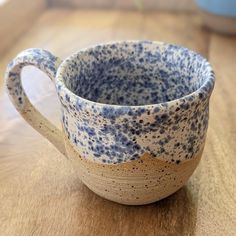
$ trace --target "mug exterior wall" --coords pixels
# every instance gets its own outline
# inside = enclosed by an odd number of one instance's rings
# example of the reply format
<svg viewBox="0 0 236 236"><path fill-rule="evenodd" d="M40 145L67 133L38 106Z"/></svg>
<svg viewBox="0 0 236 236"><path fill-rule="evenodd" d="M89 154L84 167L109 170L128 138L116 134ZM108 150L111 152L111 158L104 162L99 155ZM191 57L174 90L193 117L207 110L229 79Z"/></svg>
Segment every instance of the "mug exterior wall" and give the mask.
<svg viewBox="0 0 236 236"><path fill-rule="evenodd" d="M204 70L199 72L203 78L207 78L201 87L196 91L184 97L168 102L143 106L124 106L96 103L77 96L65 88L63 76L68 63L72 63L77 58L75 54L61 65L57 74L56 85L58 93L62 106L62 120L65 137L65 143L68 159L71 160L80 178L87 187L102 197L119 203L133 205L147 204L167 197L183 186L194 171L200 161L205 143L209 114L209 100L214 84L214 75L207 61L200 56L194 56L193 66ZM197 55L183 48L185 54L179 63L189 63L184 60L190 56ZM169 50L175 53L177 48L170 46ZM153 43L161 47L163 44Z"/></svg>
<svg viewBox="0 0 236 236"><path fill-rule="evenodd" d="M194 80L202 80L202 85L197 91L175 100L152 105L134 106L125 106L98 103L93 101L90 101L76 95L66 88L64 84L65 77L70 76L69 72L73 73L74 67L67 68L71 65L73 65L80 59L75 55L62 63L57 74L56 83L57 88L62 107L62 119L63 125L66 135L75 149L77 149L82 157L99 163L114 164L136 160L145 154L149 154L153 157L178 164L183 161L193 158L199 151L204 142L208 124L209 99L214 83L214 75L207 61L199 55L181 47L166 44L145 42L140 42L143 49L151 53L155 50L160 52L164 48L165 55L159 57L159 64L161 60L169 61L165 65L167 70L171 70L172 66L175 62L175 67L180 67L179 71L175 71L175 73L191 73L187 70L195 71L191 79ZM123 45L116 44L123 51ZM66 76L64 70L67 69Z"/></svg>

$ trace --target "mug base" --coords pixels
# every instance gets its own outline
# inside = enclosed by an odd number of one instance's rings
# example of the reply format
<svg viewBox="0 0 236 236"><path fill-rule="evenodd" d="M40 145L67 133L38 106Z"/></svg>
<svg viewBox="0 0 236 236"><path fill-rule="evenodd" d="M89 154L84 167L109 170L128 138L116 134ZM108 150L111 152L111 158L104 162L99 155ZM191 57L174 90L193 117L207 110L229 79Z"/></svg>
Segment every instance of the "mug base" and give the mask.
<svg viewBox="0 0 236 236"><path fill-rule="evenodd" d="M67 139L65 143L68 159L71 160L73 165L78 172L79 177L84 184L92 191L103 198L122 204L129 205L143 205L152 203L160 200L172 194L181 188L185 184L196 168L202 156L203 146L201 149L192 159L181 162L177 164L170 161L164 161L153 157L149 154L144 154L140 159L118 164L102 164L94 162L81 157Z"/></svg>

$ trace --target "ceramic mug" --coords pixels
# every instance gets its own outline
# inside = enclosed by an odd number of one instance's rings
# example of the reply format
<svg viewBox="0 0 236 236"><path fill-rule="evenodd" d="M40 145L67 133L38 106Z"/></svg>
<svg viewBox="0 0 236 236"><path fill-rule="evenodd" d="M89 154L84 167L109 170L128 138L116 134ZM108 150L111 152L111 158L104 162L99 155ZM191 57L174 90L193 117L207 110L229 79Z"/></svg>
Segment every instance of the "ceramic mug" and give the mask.
<svg viewBox="0 0 236 236"><path fill-rule="evenodd" d="M99 45L79 51L63 61L49 52L42 49L28 49L22 52L9 64L5 75L8 92L12 101L16 108L29 124L50 141L57 149L71 160L83 183L94 192L105 198L119 203L136 205L154 202L170 195L183 186L194 171L200 160L204 146L208 122L209 99L214 86L214 74L207 60L198 54L183 47L165 43L145 41L125 41ZM20 74L23 67L29 65L34 65L46 73L56 86L56 90L61 104L63 131L58 129L46 119L33 107L22 88Z"/></svg>

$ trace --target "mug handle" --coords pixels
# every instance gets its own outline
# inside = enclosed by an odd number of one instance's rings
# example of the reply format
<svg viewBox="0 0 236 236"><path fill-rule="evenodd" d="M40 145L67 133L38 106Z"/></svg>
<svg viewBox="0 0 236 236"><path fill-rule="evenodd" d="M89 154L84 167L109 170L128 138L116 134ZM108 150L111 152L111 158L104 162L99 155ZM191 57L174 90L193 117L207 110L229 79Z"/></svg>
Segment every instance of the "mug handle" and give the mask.
<svg viewBox="0 0 236 236"><path fill-rule="evenodd" d="M50 79L54 82L57 70L62 61L60 58L56 57L49 52L43 49L31 48L23 51L19 54L16 57L8 66L5 74L5 78L7 90L11 100L17 110L26 121L35 129L42 135L50 141L61 153L65 155L65 149L63 136L63 132L56 127L50 122L32 105L27 96L22 86L21 77L21 71L24 66L32 65L38 68L47 74Z"/></svg>

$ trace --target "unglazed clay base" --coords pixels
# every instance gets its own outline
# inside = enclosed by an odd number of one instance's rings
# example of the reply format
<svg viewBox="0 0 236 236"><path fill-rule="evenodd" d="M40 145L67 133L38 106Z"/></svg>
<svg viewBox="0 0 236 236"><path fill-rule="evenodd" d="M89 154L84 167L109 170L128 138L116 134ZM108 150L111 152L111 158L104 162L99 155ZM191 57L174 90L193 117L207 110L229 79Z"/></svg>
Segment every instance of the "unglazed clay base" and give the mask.
<svg viewBox="0 0 236 236"><path fill-rule="evenodd" d="M100 196L109 200L123 204L132 205L141 205L151 203L162 199L172 194L182 187L193 173L199 162L202 154L203 148L201 150L196 156L189 160L176 164L178 163L167 162L153 157L149 154L144 154L141 158L137 160L119 164L102 164L90 161L80 156L80 155L67 140L66 137L65 144L68 158L72 161L73 165L78 172L78 174L83 183L91 190Z"/></svg>

